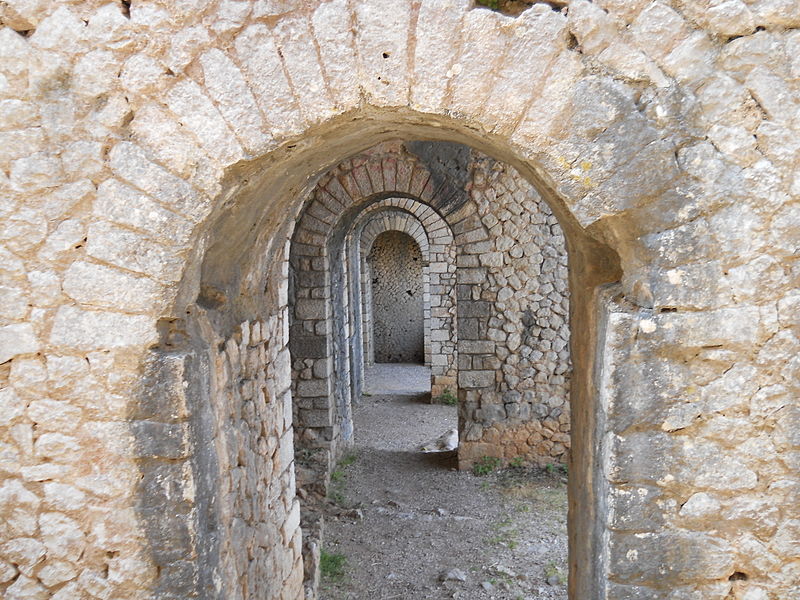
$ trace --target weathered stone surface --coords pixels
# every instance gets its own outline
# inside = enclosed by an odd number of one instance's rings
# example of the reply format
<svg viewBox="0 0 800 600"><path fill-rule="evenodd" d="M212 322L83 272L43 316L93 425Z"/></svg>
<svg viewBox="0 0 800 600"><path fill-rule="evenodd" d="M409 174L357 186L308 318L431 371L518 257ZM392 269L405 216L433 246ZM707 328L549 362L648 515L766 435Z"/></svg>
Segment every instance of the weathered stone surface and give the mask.
<svg viewBox="0 0 800 600"><path fill-rule="evenodd" d="M18 355L33 353L39 349L39 343L31 325L26 323L20 323L0 327L0 364Z"/></svg>
<svg viewBox="0 0 800 600"><path fill-rule="evenodd" d="M733 570L734 562L733 548L705 534L668 533L666 534L620 534L615 537L610 550L610 570L617 581L657 584L666 573L670 573L674 582L679 584L688 583L694 580L712 580L727 576Z"/></svg>
<svg viewBox="0 0 800 600"><path fill-rule="evenodd" d="M700 518L698 519L712 518L718 515L721 508L720 504L715 498L704 492L699 492L692 495L683 505L680 510L680 515L688 519Z"/></svg>
<svg viewBox="0 0 800 600"><path fill-rule="evenodd" d="M34 536L37 531L36 514L40 504L40 499L17 480L8 480L0 490L0 509L4 515L4 537L11 538L18 536Z"/></svg>
<svg viewBox="0 0 800 600"><path fill-rule="evenodd" d="M236 54L243 66L245 74L262 111L271 127L275 138L299 132L302 119L281 63L273 37L266 26L259 23L248 25L235 39Z"/></svg>
<svg viewBox="0 0 800 600"><path fill-rule="evenodd" d="M88 236L87 253L93 258L139 274L150 274L160 281L177 281L181 275L181 258L178 250L174 247L152 239L143 234L105 222L97 222L89 227Z"/></svg>
<svg viewBox="0 0 800 600"><path fill-rule="evenodd" d="M351 356L325 320L354 308L347 297L327 295L324 284L308 290L307 320L290 322L287 291L290 226L320 174L350 159L325 185L326 211L312 217L331 224L358 196L394 187L448 218L459 244L481 244L458 258L458 299L445 292L456 272L430 268L432 365L440 370L437 385L456 387L462 373L486 374L486 387L461 391L462 418L471 422L465 456L565 455L570 442L572 594L591 599L599 581L609 597L685 600L793 598L799 576L796 564L797 384L797 257L799 9L793 0L664 2L608 0L537 4L516 18L458 1L306 3L290 0L100 3L9 0L0 4L0 178L0 489L13 480L27 491L11 493L0 517L0 564L0 594L5 598L264 597L299 596L301 565L281 527L293 515L294 477L288 447L293 420L286 343L293 326L294 369L309 382L337 374L349 382ZM392 160L378 164L357 157L367 146L393 138L465 141L514 165L552 207L564 233L505 168L489 161L453 187L442 174L468 171L449 153L431 171ZM161 412L154 395L139 405L144 357L154 349L192 355L183 396L172 388ZM75 522L86 539L52 546L77 562L39 556L40 520L55 512ZM313 434L328 463L347 422L315 398L306 409L321 425ZM143 458L130 451L131 427L171 440L187 430L186 446L151 447ZM311 271L322 271L328 256L318 230L300 254ZM141 493L136 482L158 461L176 463ZM47 517L51 538L80 539L65 521ZM132 511L147 494L161 499L165 489L176 502ZM451 332L490 351L459 354ZM345 406L349 386L336 384L331 395ZM471 317L458 318L459 306L482 302ZM570 254L570 308L566 299L566 244ZM621 491L644 489L639 505ZM605 511L611 497L627 515ZM615 299L601 286L618 280ZM572 406L560 401L571 386Z"/></svg>
<svg viewBox="0 0 800 600"><path fill-rule="evenodd" d="M167 424L148 421L133 421L130 425L132 434L135 439L135 451L138 457L149 458L178 459L187 457L188 451L186 436L187 432L184 426L173 424Z"/></svg>
<svg viewBox="0 0 800 600"><path fill-rule="evenodd" d="M206 86L211 96L216 102L223 116L249 152L256 153L264 151L273 140L263 132L263 123L254 98L247 85L242 74L228 56L218 50L212 49L203 54L199 59L204 71Z"/></svg>
<svg viewBox="0 0 800 600"><path fill-rule="evenodd" d="M128 272L89 262L75 261L64 274L63 290L68 296L85 305L106 308L118 308L133 312L147 312L158 305L160 289L156 282L148 278L131 276Z"/></svg>
<svg viewBox="0 0 800 600"><path fill-rule="evenodd" d="M47 550L46 546L37 539L29 538L17 538L11 540L0 546L0 552L4 559L15 565L23 574L32 575L34 567L43 560Z"/></svg>
<svg viewBox="0 0 800 600"><path fill-rule="evenodd" d="M32 422L36 424L38 430L45 431L50 431L71 432L77 427L80 421L81 413L80 409L66 402L44 399L31 402L28 406L27 415Z"/></svg>
<svg viewBox="0 0 800 600"><path fill-rule="evenodd" d="M16 600L43 600L48 598L49 594L46 588L33 579L23 574L18 577L6 590L6 598Z"/></svg>
<svg viewBox="0 0 800 600"><path fill-rule="evenodd" d="M359 54L361 71L364 73L363 88L375 104L387 106L406 104L409 86L409 75L408 38L410 31L411 3L406 0L393 1L389 0L376 0L375 2L361 3L355 6L355 18L357 23L356 38L361 50Z"/></svg>
<svg viewBox="0 0 800 600"><path fill-rule="evenodd" d="M49 557L61 558L71 562L78 560L83 552L86 544L85 536L79 524L74 520L60 513L45 513L40 516L39 523L42 540L47 549L47 553Z"/></svg>
<svg viewBox="0 0 800 600"><path fill-rule="evenodd" d="M319 4L311 18L314 36L319 46L319 53L329 85L329 92L341 108L353 106L357 103L359 95L358 70L353 43L353 34L350 24L350 14L346 0L332 0L331 2Z"/></svg>
<svg viewBox="0 0 800 600"><path fill-rule="evenodd" d="M419 245L408 234L389 231L377 236L366 260L370 263L372 308L372 334L374 338L374 361L381 363L425 363L425 341L422 252Z"/></svg>
<svg viewBox="0 0 800 600"><path fill-rule="evenodd" d="M85 493L74 486L52 482L48 482L43 485L45 495L44 499L47 504L53 508L65 511L73 511L78 510L86 506L87 499Z"/></svg>
<svg viewBox="0 0 800 600"><path fill-rule="evenodd" d="M155 325L149 317L99 311L86 311L70 306L63 306L56 315L50 339L51 343L57 344L69 348L78 348L84 350L91 350L121 347L155 341Z"/></svg>
<svg viewBox="0 0 800 600"><path fill-rule="evenodd" d="M70 562L58 560L48 560L47 564L41 568L37 574L38 579L47 587L50 588L76 578L78 574Z"/></svg>

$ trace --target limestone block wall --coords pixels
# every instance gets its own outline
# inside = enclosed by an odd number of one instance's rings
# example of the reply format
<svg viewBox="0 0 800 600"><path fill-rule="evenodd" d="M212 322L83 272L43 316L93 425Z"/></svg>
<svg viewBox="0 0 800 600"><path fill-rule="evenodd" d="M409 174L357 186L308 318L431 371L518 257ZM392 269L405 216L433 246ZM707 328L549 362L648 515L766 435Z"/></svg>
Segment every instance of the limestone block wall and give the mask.
<svg viewBox="0 0 800 600"><path fill-rule="evenodd" d="M425 364L425 344L423 258L419 247L409 235L391 231L380 234L375 240L367 258L370 268L374 363L408 363Z"/></svg>
<svg viewBox="0 0 800 600"><path fill-rule="evenodd" d="M581 0L537 5L515 18L477 7L467 0L262 1L125 2L63 0L56 2L3 2L0 32L0 336L2 524L0 593L7 597L192 597L194 581L155 567L172 560L187 573L214 573L219 556L200 566L197 551L172 529L157 529L141 509L165 494L180 503L179 519L217 487L216 477L195 475L198 447L217 455L192 424L196 414L137 418L152 352L192 352L185 396L191 409L209 405L211 360L244 322L265 322L282 303L263 300L285 281L268 267L270 241L285 239L303 200L322 174L366 148L393 138L456 141L506 161L537 188L558 218L570 248L571 320L570 594L572 598L792 599L797 596L797 415L799 335L796 325L798 277L798 14L795 4L782 0L703 2ZM456 149L443 161L431 160L420 142L405 191L435 207L459 233L484 230L473 226L439 166L461 162ZM341 180L387 192L400 167ZM197 334L188 311L199 305L213 308L214 336ZM197 508L196 531L214 531L215 519ZM149 461L164 469L143 481L141 468ZM189 346L161 340L185 329ZM159 588L164 581L183 586L180 593ZM301 590L287 585L281 596L296 597Z"/></svg>
<svg viewBox="0 0 800 600"><path fill-rule="evenodd" d="M789 427L793 417L781 398L783 386L761 386L764 368L775 355L785 356L788 335L777 332L791 304L783 301L776 307L747 307L744 320L730 319L730 308L699 312L654 312L632 315L622 305L613 303L602 319L608 342L621 351L618 359L606 365L599 383L605 413L612 426L609 443L610 461L604 472L609 482L610 571L609 598L630 596L642 581L660 591L666 563L676 565L673 593L713 598L794 598L798 595L797 524L787 503L797 496L797 478L788 470L796 456ZM795 357L779 366L785 374L797 373ZM687 388L681 374L695 372L697 387ZM642 468L640 457L656 457L653 470ZM754 416L767 425L763 431L754 431L749 420ZM640 391L617 397L617 391ZM611 289L606 292L612 298L619 290ZM773 595L770 587L785 590ZM644 507L636 498L648 500Z"/></svg>
<svg viewBox="0 0 800 600"><path fill-rule="evenodd" d="M294 401L294 419L299 439L303 441L303 445L335 451L335 445L340 436L340 421L347 418L348 412L341 409L342 402L337 403L334 395L336 383L332 376L335 371L334 334L338 329L339 337L346 336L343 306L338 320L334 319L331 297L332 289L332 276L328 268L326 239L321 236L311 237L299 222L291 244L291 276L293 283L290 298L290 336L292 360L292 386ZM340 358L341 379L349 384L349 365ZM340 249L337 262L344 269L343 253ZM322 472L329 471L329 459L324 459ZM338 275L342 282L343 271Z"/></svg>

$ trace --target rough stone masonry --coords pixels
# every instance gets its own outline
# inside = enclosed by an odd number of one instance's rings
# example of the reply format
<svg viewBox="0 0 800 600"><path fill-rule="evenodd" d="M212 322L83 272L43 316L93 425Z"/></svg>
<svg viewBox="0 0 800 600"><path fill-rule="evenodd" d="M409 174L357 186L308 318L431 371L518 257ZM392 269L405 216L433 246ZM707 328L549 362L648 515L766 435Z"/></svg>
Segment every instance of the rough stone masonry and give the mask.
<svg viewBox="0 0 800 600"><path fill-rule="evenodd" d="M608 0L537 3L515 18L465 0L130 0L7 0L0 5L0 592L8 599L303 598L302 532L295 487L294 388L303 384L332 440L352 435L324 411L346 415L348 353L333 330L355 306L344 294L347 269L332 268L302 305L303 321L322 323L307 336L302 359L313 360L309 380L292 381L298 304L290 309L290 264L305 200L330 170L378 145L401 139L421 161L427 156L414 142L459 143L514 169L546 204L560 228L568 256L570 358L570 595L571 599L790 600L800 599L800 326L800 243L800 3L796 0ZM490 328L504 333L508 357L475 370L457 365L460 414L485 417L483 402L506 424L516 396L496 396L501 384L524 397L528 380L502 368L522 357L524 315L515 314L517 297L505 302L510 316ZM330 190L334 215L394 197L401 168L396 163L363 188ZM464 293L477 302L499 303L469 265L456 263L454 314L458 343L487 341L461 326ZM429 208L436 192L452 196L433 167L405 186L406 210ZM452 242L502 244L504 234L476 216L451 222ZM324 274L333 252L353 251L346 229L334 225L304 261ZM488 447L519 448L509 427L489 427ZM535 220L510 198L504 208L528 230ZM496 285L505 268L487 264Z"/></svg>
<svg viewBox="0 0 800 600"><path fill-rule="evenodd" d="M382 363L424 363L424 311L422 255L413 238L400 231L391 230L378 235L367 260L371 262L372 304L375 339L374 343L375 361Z"/></svg>

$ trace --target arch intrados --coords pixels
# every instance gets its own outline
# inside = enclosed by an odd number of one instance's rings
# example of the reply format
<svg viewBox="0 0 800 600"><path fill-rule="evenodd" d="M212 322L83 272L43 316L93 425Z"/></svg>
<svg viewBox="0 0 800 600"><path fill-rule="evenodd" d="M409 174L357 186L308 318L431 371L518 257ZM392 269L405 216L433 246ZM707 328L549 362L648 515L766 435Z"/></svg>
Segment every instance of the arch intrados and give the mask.
<svg viewBox="0 0 800 600"><path fill-rule="evenodd" d="M363 224L363 229L365 229L373 223L373 217L383 216L387 213L403 213L405 222L412 221L421 227L415 231L409 231L406 227L400 228L396 226L385 225L380 227L380 229L365 239L362 233L359 245L361 252L366 255L370 253L377 237L386 232L393 231L404 233L413 239L424 256L428 253L429 243L429 239L427 233L419 220L413 214L406 211L392 210L380 210L370 215Z"/></svg>
<svg viewBox="0 0 800 600"><path fill-rule="evenodd" d="M412 235L408 232L404 230L395 228L387 228L380 232L375 238L370 248L370 253L374 245L374 241L378 239L382 235L391 233L398 234L407 238L413 243L424 257L425 250L420 246L418 239L417 239Z"/></svg>
<svg viewBox="0 0 800 600"><path fill-rule="evenodd" d="M370 248L365 248L365 239L362 232L371 222L373 218L384 213L401 213L407 216L418 224L425 245L440 243L447 245L452 244L454 239L449 223L434 207L421 200L411 197L393 196L387 199L371 204L360 213L352 227L353 235L358 239L362 252L369 252ZM411 200L413 208L417 208L423 214L417 214L409 208L393 203L393 200ZM436 227L432 228L425 225L423 219L429 215L434 215Z"/></svg>
<svg viewBox="0 0 800 600"><path fill-rule="evenodd" d="M441 242L450 244L455 240L446 217L434 206L421 199L416 198L410 195L404 196L401 192L391 197L383 200L379 203L373 203L363 211L359 218L369 218L371 212L376 212L384 210L396 210L406 212L419 221L429 239L438 237L437 231L442 230L446 237ZM438 224L442 227L431 228L425 227L423 221L429 214L434 216ZM411 207L405 207L392 201L394 200L409 200L413 203ZM417 214L410 208L419 208L422 214Z"/></svg>
<svg viewBox="0 0 800 600"><path fill-rule="evenodd" d="M209 237L205 254L201 256L203 280L223 289L241 285L254 247L264 247L269 238L283 227L290 227L304 205L304 199L325 173L337 165L380 143L394 139L451 142L467 145L515 168L540 194L558 220L564 233L571 264L588 260L596 265L590 270L594 284L619 280L621 275L616 238L598 221L588 228L582 227L564 199L556 192L557 184L535 158L526 158L501 136L483 134L455 117L434 116L399 108L392 111L364 110L359 114L343 115L308 129L306 136L286 143L264 156L235 164L226 170L219 195L224 199L205 221L205 230ZM399 193L383 193L356 204L355 209ZM600 270L608 272L598 278ZM268 201L271 210L265 210Z"/></svg>
<svg viewBox="0 0 800 600"><path fill-rule="evenodd" d="M431 210L449 230L450 225L445 217L434 207L423 200L405 192L387 191L367 196L353 203L339 218L336 223L330 230L325 243L329 249L338 247L343 241L348 236L361 224L361 217L367 215L371 207L384 201L396 198L408 199L420 204ZM397 207L387 207L395 210Z"/></svg>

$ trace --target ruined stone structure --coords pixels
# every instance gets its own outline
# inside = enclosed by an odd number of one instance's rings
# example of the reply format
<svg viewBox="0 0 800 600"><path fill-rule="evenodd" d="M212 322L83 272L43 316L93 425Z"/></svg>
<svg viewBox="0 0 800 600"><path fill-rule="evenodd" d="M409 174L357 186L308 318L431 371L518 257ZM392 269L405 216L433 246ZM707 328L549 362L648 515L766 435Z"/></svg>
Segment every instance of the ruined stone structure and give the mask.
<svg viewBox="0 0 800 600"><path fill-rule="evenodd" d="M352 408L362 389L364 367L373 360L373 268L368 263L376 239L385 231L403 232L425 259L423 311L425 362L432 367L431 389L433 399L446 390L459 395L460 463L464 467L485 456L545 464L565 460L569 442L569 380L567 258L563 235L553 214L534 188L512 168L464 146L439 142L384 143L341 164L323 176L300 210L290 246L290 346L294 362L294 422L298 447L313 454L314 473L301 476L301 488L324 480L332 462L353 439ZM386 307L389 315L397 314L396 303Z"/></svg>
<svg viewBox="0 0 800 600"><path fill-rule="evenodd" d="M434 230L441 232L444 268L437 283L429 257L430 331L453 331L441 348L456 345L433 376L458 389L462 466L481 456L563 456L569 423L570 593L571 599L798 600L800 577L800 357L798 240L800 236L800 7L795 0L609 0L538 3L516 17L476 7L468 0L157 0L5 1L0 4L0 593L5 598L302 598L304 565L295 472L305 453L322 455L323 475L354 433L346 410L358 392L363 360L348 349L364 337L359 242L368 228L369 210L410 215L423 225L431 254ZM567 261L557 250L562 236L568 254L569 319L556 295ZM552 400L569 386L569 407ZM533 192L549 209L525 200Z"/></svg>

